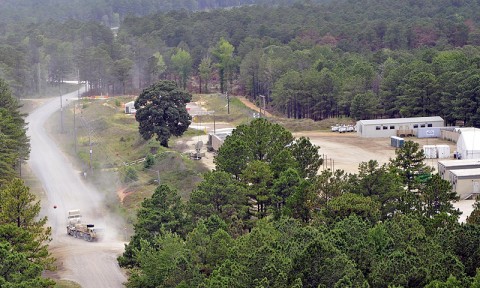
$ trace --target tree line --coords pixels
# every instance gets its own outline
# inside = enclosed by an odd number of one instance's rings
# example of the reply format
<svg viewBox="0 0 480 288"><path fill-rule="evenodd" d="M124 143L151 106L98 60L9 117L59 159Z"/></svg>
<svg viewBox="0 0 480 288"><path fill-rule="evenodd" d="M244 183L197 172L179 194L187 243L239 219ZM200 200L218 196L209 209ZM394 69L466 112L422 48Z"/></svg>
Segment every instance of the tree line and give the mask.
<svg viewBox="0 0 480 288"><path fill-rule="evenodd" d="M267 6L292 5L300 1L296 0L180 0L163 0L159 1L151 0L118 0L114 1L102 0L95 0L83 1L75 0L71 1L57 0L41 0L37 1L29 0L19 2L12 0L5 0L0 3L0 18L5 22L13 22L19 19L26 19L31 22L38 23L50 19L64 21L62 20L73 19L83 21L92 21L101 22L109 27L119 26L121 20L125 17L129 15L143 16L158 12L165 12L175 10L184 10L193 11L232 8L248 5L263 5ZM314 0L313 3L322 3L328 1L322 0Z"/></svg>
<svg viewBox="0 0 480 288"><path fill-rule="evenodd" d="M480 279L478 256L480 245L477 240L480 230L479 203L464 225L457 222L460 212L451 205L458 198L451 190L450 184L424 164L425 157L417 142L407 141L404 147L396 150L396 157L386 164L380 165L374 160L361 163L356 174L348 174L341 170L317 172L323 160L318 153L319 147L311 144L308 138L293 139L292 134L280 126L263 119L255 119L251 123L239 126L225 141L214 160L217 169L206 174L187 202L182 202L175 189L167 185L159 185L151 197L144 200L138 212L133 235L123 255L118 258L120 265L131 271L126 287L433 287L478 287Z"/></svg>
<svg viewBox="0 0 480 288"><path fill-rule="evenodd" d="M216 92L247 95L255 103L264 95L269 109L292 118L309 118L317 120L333 117L371 118L440 115L453 125L458 119L468 125L479 125L476 113L478 100L476 80L479 76L479 54L478 3L474 1L429 1L414 2L406 1L341 1L319 4L314 1L295 4L291 6L248 6L231 9L193 12L187 10L173 11L142 17L130 15L123 18L118 31L97 22L85 22L71 19L65 21L49 20L35 24L27 22L6 22L0 35L0 75L9 83L16 97L45 93L47 85L55 85L67 78L88 82L90 94L135 94L161 79L174 80L191 92L209 93Z"/></svg>
<svg viewBox="0 0 480 288"><path fill-rule="evenodd" d="M12 95L7 83L0 78L0 208L0 287L52 287L56 282L42 276L43 271L54 270L54 259L48 251L48 244L50 240L51 231L50 227L46 227L47 217L39 217L41 207L39 202L20 178L21 164L29 157L30 145L26 132L25 115L19 111L20 105L17 99Z"/></svg>

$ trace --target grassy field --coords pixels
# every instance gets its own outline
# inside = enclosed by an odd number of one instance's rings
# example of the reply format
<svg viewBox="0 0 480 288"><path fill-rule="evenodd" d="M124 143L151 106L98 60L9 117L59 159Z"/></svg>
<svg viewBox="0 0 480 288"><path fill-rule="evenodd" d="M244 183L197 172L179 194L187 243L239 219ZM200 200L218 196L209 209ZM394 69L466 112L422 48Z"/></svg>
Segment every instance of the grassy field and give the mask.
<svg viewBox="0 0 480 288"><path fill-rule="evenodd" d="M223 122L230 123L235 126L247 123L253 119L253 111L247 107L238 99L234 97L230 97L229 110L227 104L227 100L225 96L217 93L213 94L197 94L193 95L192 102L196 102L196 103L204 108L208 111L215 111L211 114L207 115L201 115L201 122L213 122L215 116L215 121L219 122Z"/></svg>
<svg viewBox="0 0 480 288"><path fill-rule="evenodd" d="M245 106L237 97L230 97L230 114L227 113L227 99L219 94L204 94L198 95L198 94L193 97L192 101L197 103L203 107L208 111L215 111L214 114L201 116L202 122L213 122L213 117L215 117L215 121L230 123L235 126L247 123L252 120L254 111ZM331 118L318 121L314 121L310 119L288 119L283 117L273 116L267 118L272 122L277 123L284 127L291 132L323 130L330 130L331 126L337 124L355 124L354 120L346 117L342 118Z"/></svg>

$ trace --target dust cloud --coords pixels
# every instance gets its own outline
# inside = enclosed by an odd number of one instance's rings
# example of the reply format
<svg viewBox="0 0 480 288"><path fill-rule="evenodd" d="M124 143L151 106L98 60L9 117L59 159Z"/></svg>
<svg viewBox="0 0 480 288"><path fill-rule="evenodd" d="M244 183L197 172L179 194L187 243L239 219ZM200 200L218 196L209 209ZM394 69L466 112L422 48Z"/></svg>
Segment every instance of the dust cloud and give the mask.
<svg viewBox="0 0 480 288"><path fill-rule="evenodd" d="M47 216L49 220L48 225L52 227L52 241L50 245L53 256L57 258L58 266L57 277L74 281L80 284L83 288L94 287L121 287L126 280L126 276L117 263L116 257L123 252L125 236L120 228L125 225L120 217L111 214L107 208L105 194L100 192L86 182L82 174L76 171L69 159L59 148L46 131L44 126L48 118L61 108L59 98L53 98L34 110L26 119L29 124L27 133L31 142L31 152L28 164L34 174L42 183L46 196L42 204L41 216ZM103 236L99 242L90 242L67 235L66 229L68 210L80 209L85 224L93 224L98 228L103 229ZM62 96L63 108L69 103L77 99L77 91Z"/></svg>

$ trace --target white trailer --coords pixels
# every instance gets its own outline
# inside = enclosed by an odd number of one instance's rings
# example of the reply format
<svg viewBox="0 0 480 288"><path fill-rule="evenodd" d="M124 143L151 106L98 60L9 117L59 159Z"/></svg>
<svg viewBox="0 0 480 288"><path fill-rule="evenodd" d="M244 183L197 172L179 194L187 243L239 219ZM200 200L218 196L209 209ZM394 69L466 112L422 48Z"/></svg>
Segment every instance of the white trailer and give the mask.
<svg viewBox="0 0 480 288"><path fill-rule="evenodd" d="M480 167L475 169L466 169L452 170L448 173L450 173L450 182L452 186L452 190L459 196L461 201L462 200L476 198L480 193Z"/></svg>
<svg viewBox="0 0 480 288"><path fill-rule="evenodd" d="M450 181L449 177L449 171L455 170L466 169L473 169L480 168L480 159L467 159L465 160L442 160L438 162L438 172L442 179Z"/></svg>

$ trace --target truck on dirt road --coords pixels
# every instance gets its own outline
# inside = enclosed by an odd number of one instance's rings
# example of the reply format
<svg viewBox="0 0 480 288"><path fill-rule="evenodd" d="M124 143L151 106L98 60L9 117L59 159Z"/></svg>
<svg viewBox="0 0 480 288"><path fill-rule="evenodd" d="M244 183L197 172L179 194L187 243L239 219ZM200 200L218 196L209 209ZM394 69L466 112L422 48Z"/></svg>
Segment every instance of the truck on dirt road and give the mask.
<svg viewBox="0 0 480 288"><path fill-rule="evenodd" d="M90 242L93 241L97 241L99 237L99 229L95 228L93 224L85 224L81 223L81 217L80 210L69 210L67 218L67 234L76 238L83 239Z"/></svg>

